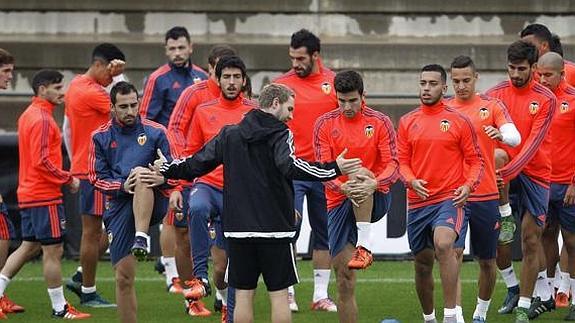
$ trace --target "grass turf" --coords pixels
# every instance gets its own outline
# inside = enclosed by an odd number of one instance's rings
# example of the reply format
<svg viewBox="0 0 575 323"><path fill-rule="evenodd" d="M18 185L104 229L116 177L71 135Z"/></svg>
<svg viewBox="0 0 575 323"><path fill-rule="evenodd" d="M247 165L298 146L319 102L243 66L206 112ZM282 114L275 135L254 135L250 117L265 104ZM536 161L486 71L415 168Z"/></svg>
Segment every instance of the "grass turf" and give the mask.
<svg viewBox="0 0 575 323"><path fill-rule="evenodd" d="M359 309L359 322L379 322L385 318L394 318L402 322L422 322L422 317L413 282L413 263L406 261L377 261L369 269L358 273L357 278L356 297ZM164 279L153 270L154 262L144 262L138 264L136 288L138 300L138 314L139 322L181 322L185 320L192 320L196 322L219 322L219 312L208 318L193 318L185 316L182 295L173 295L166 292ZM43 322L50 319L50 303L42 276L41 262L37 261L26 265L12 282L6 291L10 298L27 309L23 314L10 314L9 319L13 322ZM296 297L301 311L293 315L293 322L337 322L337 313L311 312L309 307L313 291L313 275L310 261L298 261L298 268L301 282L296 287ZM475 305L477 288L476 280L478 269L477 262L465 262L461 272L462 283L464 316L470 323ZM98 268L98 291L107 299L114 300L114 286L113 271L109 262L100 262ZM92 313L92 322L118 322L117 314L115 309L95 309L79 306L79 300L73 293L66 291L66 298L80 310ZM498 315L497 310L505 296L506 290L502 282L498 281L488 316L489 322L514 322L514 315ZM264 285L260 282L256 296L254 313L256 322L269 322L269 303ZM558 311L544 314L536 320L540 322L560 322L567 313L568 309L559 309ZM442 318L442 300L440 284L436 283L435 296L438 321ZM75 270L77 262L63 261L64 280L68 278ZM337 294L333 273L329 293L335 299ZM208 308L212 308L213 296L205 300ZM439 279L437 264L434 272L437 283ZM515 268L518 273L520 265L515 263Z"/></svg>

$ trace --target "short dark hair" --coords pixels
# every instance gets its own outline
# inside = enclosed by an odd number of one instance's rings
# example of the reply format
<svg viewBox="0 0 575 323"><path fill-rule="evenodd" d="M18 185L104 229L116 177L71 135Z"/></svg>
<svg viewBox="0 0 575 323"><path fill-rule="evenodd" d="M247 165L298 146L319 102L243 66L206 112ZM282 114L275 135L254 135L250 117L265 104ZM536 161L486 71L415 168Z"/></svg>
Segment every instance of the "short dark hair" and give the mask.
<svg viewBox="0 0 575 323"><path fill-rule="evenodd" d="M520 36L522 38L526 36L532 35L541 41L545 41L551 44L552 40L552 34L550 30L544 25L542 24L535 23L527 26L521 31Z"/></svg>
<svg viewBox="0 0 575 323"><path fill-rule="evenodd" d="M451 64L450 68L452 69L456 68L464 68L469 67L474 71L476 70L475 65L473 61L469 56L462 55L455 57Z"/></svg>
<svg viewBox="0 0 575 323"><path fill-rule="evenodd" d="M115 59L119 59L125 61L125 56L121 50L116 46L112 44L108 43L104 43L97 45L94 49L92 53L92 60L96 60L98 59L102 60L106 62L110 62Z"/></svg>
<svg viewBox="0 0 575 323"><path fill-rule="evenodd" d="M537 62L538 56L538 51L535 45L528 42L522 40L518 40L513 43L508 47L507 52L507 58L508 62L513 63L519 63L525 60L527 60L530 66Z"/></svg>
<svg viewBox="0 0 575 323"><path fill-rule="evenodd" d="M342 71L337 73L334 79L334 85L336 92L343 93L348 93L356 91L362 96L364 89L363 81L361 75L355 71L351 70Z"/></svg>
<svg viewBox="0 0 575 323"><path fill-rule="evenodd" d="M290 47L296 49L304 46L307 50L307 54L311 55L315 52L320 52L320 48L321 46L319 38L307 29L302 29L292 34L291 38Z"/></svg>
<svg viewBox="0 0 575 323"><path fill-rule="evenodd" d="M215 67L216 63L216 61L222 57L227 56L233 56L237 55L236 51L230 46L226 44L222 44L218 45L214 45L211 49L208 58L208 62L210 66Z"/></svg>
<svg viewBox="0 0 575 323"><path fill-rule="evenodd" d="M236 56L225 56L220 58L216 66L215 73L218 80L220 79L222 72L224 68L238 68L241 70L242 76L245 80L246 76L246 68L244 63L240 57Z"/></svg>
<svg viewBox="0 0 575 323"><path fill-rule="evenodd" d="M117 101L117 97L116 99L117 94L121 94L124 95L129 94L135 92L138 97L139 97L136 87L132 84L128 82L122 81L120 81L113 86L110 92L110 99L112 104L115 105Z"/></svg>
<svg viewBox="0 0 575 323"><path fill-rule="evenodd" d="M421 70L421 74L423 72L436 72L440 73L441 79L443 83L446 83L447 81L447 74L445 70L441 65L437 64L427 64L429 65L425 65Z"/></svg>
<svg viewBox="0 0 575 323"><path fill-rule="evenodd" d="M190 40L190 36L187 29L185 27L179 26L175 26L170 29L166 32L165 38L165 42L166 44L169 39L177 40L181 37L185 37L189 44Z"/></svg>
<svg viewBox="0 0 575 323"><path fill-rule="evenodd" d="M4 65L13 64L14 64L15 61L14 56L12 56L9 52L5 50L0 48L0 66Z"/></svg>
<svg viewBox="0 0 575 323"><path fill-rule="evenodd" d="M562 56L563 58L564 54L561 41L559 36L555 34L553 34L551 43L549 44L550 46L550 51L553 52L554 52Z"/></svg>
<svg viewBox="0 0 575 323"><path fill-rule="evenodd" d="M38 96L39 86L47 86L52 84L56 84L62 82L63 78L63 74L55 70L44 69L37 72L33 77L32 82L32 86L34 94Z"/></svg>

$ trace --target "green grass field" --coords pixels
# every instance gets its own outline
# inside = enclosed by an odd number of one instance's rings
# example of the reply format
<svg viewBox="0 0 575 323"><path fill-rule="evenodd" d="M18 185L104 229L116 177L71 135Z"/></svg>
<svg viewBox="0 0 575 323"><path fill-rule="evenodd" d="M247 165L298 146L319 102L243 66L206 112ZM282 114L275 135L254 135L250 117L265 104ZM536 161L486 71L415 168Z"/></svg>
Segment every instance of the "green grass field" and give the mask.
<svg viewBox="0 0 575 323"><path fill-rule="evenodd" d="M421 313L413 282L413 263L406 261L378 261L368 270L359 272L356 295L359 308L360 322L379 322L385 318L395 318L402 322L422 322ZM219 322L218 314L208 318L190 318L184 313L183 300L180 295L171 295L166 292L163 277L153 271L153 262L139 263L136 286L139 308L139 322L181 322L185 320L192 320L196 322ZM9 320L15 322L43 322L49 320L51 311L48 296L42 276L42 267L40 262L34 262L26 265L7 289L7 293L15 302L26 307L26 312L21 314L11 314ZM298 266L301 283L296 286L296 296L301 311L293 316L293 322L337 322L337 315L333 313L319 313L309 311L309 304L313 291L312 269L310 261L299 261ZM465 262L462 271L463 306L466 319L470 323L476 300L476 280L478 268L475 262ZM112 267L109 262L100 262L98 269L98 289L107 299L114 299L114 284ZM505 289L502 282L498 282L496 291L488 317L491 322L514 322L514 315L499 315L496 311L505 296ZM269 304L265 288L261 282L257 295L255 313L257 322L269 322ZM93 314L92 322L117 322L117 312L113 309L92 309L77 307ZM539 322L560 322L567 313L567 308L551 313L547 313L536 320ZM436 311L438 319L442 319L442 305L440 284L436 283ZM77 263L72 261L63 261L63 271L66 278L75 270ZM75 295L66 290L66 298L76 306L80 303ZM336 298L335 280L330 285L330 296ZM211 310L213 300L210 297L207 302ZM515 264L517 271L520 264Z"/></svg>

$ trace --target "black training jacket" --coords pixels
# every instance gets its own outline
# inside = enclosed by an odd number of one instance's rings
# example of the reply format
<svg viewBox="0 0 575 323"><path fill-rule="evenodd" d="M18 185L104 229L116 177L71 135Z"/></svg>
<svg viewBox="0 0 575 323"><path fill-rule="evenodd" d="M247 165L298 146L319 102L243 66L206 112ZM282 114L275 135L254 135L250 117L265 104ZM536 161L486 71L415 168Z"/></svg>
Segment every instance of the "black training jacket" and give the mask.
<svg viewBox="0 0 575 323"><path fill-rule="evenodd" d="M297 158L295 154L292 133L285 124L269 114L256 109L247 113L244 118L238 125L226 126L196 154L184 160L175 160L162 166L161 171L166 178L192 180L211 171L222 163L224 167L223 214L222 218L224 235L230 238L291 238L295 236L294 196L292 180L323 181L334 179L341 174L336 162L324 163L313 163Z"/></svg>

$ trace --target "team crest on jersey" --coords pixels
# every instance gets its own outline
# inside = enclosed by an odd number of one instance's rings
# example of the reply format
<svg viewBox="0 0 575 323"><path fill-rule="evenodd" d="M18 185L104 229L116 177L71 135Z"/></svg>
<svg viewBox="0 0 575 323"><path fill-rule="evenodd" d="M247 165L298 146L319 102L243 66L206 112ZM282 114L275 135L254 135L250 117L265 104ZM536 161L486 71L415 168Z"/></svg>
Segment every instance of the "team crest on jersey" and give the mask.
<svg viewBox="0 0 575 323"><path fill-rule="evenodd" d="M193 79L193 83L195 84L198 83L202 81L202 79L198 77L196 77Z"/></svg>
<svg viewBox="0 0 575 323"><path fill-rule="evenodd" d="M324 94L329 95L331 92L331 84L327 82L323 82L325 83L322 83L321 88L324 93Z"/></svg>
<svg viewBox="0 0 575 323"><path fill-rule="evenodd" d="M183 213L180 211L175 211L175 217L178 221L182 221L183 219Z"/></svg>
<svg viewBox="0 0 575 323"><path fill-rule="evenodd" d="M210 226L209 231L209 235L211 239L211 240L215 240L216 238L216 231L214 227L212 226L214 225Z"/></svg>
<svg viewBox="0 0 575 323"><path fill-rule="evenodd" d="M117 143L116 141L112 141L110 145L111 150L112 149L117 148Z"/></svg>
<svg viewBox="0 0 575 323"><path fill-rule="evenodd" d="M111 231L108 231L107 238L108 236L108 242L111 244L113 240L113 235Z"/></svg>
<svg viewBox="0 0 575 323"><path fill-rule="evenodd" d="M66 220L64 219L63 218L60 222L60 226L61 230L65 230L66 228Z"/></svg>
<svg viewBox="0 0 575 323"><path fill-rule="evenodd" d="M146 142L147 141L147 137L145 133L143 133L138 136L137 140L139 144L139 145L143 146Z"/></svg>
<svg viewBox="0 0 575 323"><path fill-rule="evenodd" d="M481 107L479 110L479 115L482 121L488 118L490 113L489 114L489 110L485 107Z"/></svg>
<svg viewBox="0 0 575 323"><path fill-rule="evenodd" d="M534 101L530 103L529 107L529 111L531 115L533 115L537 113L539 109L539 103L535 101Z"/></svg>
<svg viewBox="0 0 575 323"><path fill-rule="evenodd" d="M440 121L440 130L443 132L447 132L449 130L450 126L450 122L448 120L444 119Z"/></svg>
<svg viewBox="0 0 575 323"><path fill-rule="evenodd" d="M373 137L374 133L374 127L371 125L367 125L364 130L365 134L366 137L369 138Z"/></svg>
<svg viewBox="0 0 575 323"><path fill-rule="evenodd" d="M569 111L569 103L565 101L561 103L560 110L561 113L565 113Z"/></svg>

